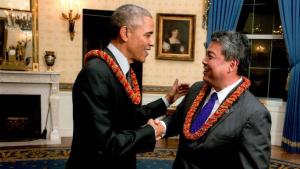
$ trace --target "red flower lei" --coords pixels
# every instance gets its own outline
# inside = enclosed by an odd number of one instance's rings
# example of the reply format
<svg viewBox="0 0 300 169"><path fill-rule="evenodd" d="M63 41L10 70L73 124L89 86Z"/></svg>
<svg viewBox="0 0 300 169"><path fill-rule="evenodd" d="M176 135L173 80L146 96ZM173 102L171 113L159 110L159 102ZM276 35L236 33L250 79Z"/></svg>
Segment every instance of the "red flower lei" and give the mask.
<svg viewBox="0 0 300 169"><path fill-rule="evenodd" d="M136 76L135 72L130 68L131 77L133 88L133 90L131 86L127 80L124 74L119 67L111 57L106 53L100 50L91 50L85 55L84 60L84 64L86 64L89 59L94 57L98 57L104 60L108 65L114 73L125 89L127 94L133 103L137 105L140 104L141 100L140 88L139 87Z"/></svg>
<svg viewBox="0 0 300 169"><path fill-rule="evenodd" d="M210 128L219 120L232 105L240 96L243 92L247 90L247 89L250 85L250 80L245 77L241 77L243 78L243 82L219 107L216 111L204 124L201 128L194 133L191 133L190 129L192 120L199 105L204 97L206 92L208 92L209 88L208 84L204 84L189 110L187 113L184 124L183 131L185 138L189 140L196 140L205 134L208 130Z"/></svg>

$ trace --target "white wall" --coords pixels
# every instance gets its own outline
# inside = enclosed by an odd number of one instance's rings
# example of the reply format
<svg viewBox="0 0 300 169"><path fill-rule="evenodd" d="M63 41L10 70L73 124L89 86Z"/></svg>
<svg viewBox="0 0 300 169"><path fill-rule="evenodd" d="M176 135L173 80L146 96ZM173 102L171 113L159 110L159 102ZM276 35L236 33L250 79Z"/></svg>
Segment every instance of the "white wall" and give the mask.
<svg viewBox="0 0 300 169"><path fill-rule="evenodd" d="M61 137L71 137L73 133L73 118L72 113L73 109L72 108L72 93L70 92L62 92L61 90L60 95L59 109L60 129Z"/></svg>
<svg viewBox="0 0 300 169"><path fill-rule="evenodd" d="M271 113L272 122L271 135L271 141L272 145L281 145L281 139L283 130L283 126L285 114L285 109L286 103L276 99L260 99L265 105ZM63 91L61 92L60 93L60 107L59 111L60 115L60 132L62 137L72 137L73 128L72 113L72 99L71 92L67 92ZM143 94L143 105L163 96L162 94L150 94L146 93L148 94Z"/></svg>

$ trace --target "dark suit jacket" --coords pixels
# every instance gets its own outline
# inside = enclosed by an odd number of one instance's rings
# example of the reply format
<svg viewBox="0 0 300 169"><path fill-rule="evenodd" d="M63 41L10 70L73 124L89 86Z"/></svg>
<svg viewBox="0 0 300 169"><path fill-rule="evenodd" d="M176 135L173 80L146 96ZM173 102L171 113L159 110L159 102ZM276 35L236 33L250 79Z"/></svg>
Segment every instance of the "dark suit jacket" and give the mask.
<svg viewBox="0 0 300 169"><path fill-rule="evenodd" d="M269 111L248 91L244 92L240 97L219 121L207 131L207 133L195 141L186 140L183 134L183 125L186 114L198 93L201 87L205 83L201 82L197 82L191 87L190 91L182 102L178 106L174 115L165 120L168 126L167 129L167 136L172 136L180 133L180 137L177 155L173 167L175 169L218 169L222 168L231 169L268 169L270 160L270 152L271 146L270 139L271 119Z"/></svg>
<svg viewBox="0 0 300 169"><path fill-rule="evenodd" d="M124 88L115 76L104 60L98 58L94 58L89 60L87 64L80 72L73 86L73 115L74 127L73 138L70 156L67 163L67 169L90 169L95 168L100 169L117 169L121 168L132 169L136 169L136 152L152 151L155 146L155 136L154 129L148 125L140 127L146 123L149 118L157 117L166 112L166 107L162 99L153 102L143 107L134 105L129 99ZM107 49L106 51L109 55L114 57Z"/></svg>

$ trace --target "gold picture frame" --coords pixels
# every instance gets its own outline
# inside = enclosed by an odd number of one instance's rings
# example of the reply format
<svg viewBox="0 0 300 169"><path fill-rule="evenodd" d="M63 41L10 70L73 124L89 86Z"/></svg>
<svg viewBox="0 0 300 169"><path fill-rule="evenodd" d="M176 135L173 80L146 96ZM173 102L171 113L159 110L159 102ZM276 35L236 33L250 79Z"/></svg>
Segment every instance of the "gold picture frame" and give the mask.
<svg viewBox="0 0 300 169"><path fill-rule="evenodd" d="M0 43L2 44L0 52L0 70L25 71L38 71L38 61L39 63L38 54L38 27L37 22L38 6L38 0L24 0L20 2L20 0L10 1L14 5L13 8L7 8L7 0L3 0L5 1L0 3L0 12L8 13L4 17L0 17ZM22 8L17 5L22 4L27 8ZM4 20L4 25L2 24ZM29 4L27 5L23 4Z"/></svg>
<svg viewBox="0 0 300 169"><path fill-rule="evenodd" d="M169 14L157 13L157 34L156 59L173 60L190 61L194 60L195 26L195 15L177 14Z"/></svg>

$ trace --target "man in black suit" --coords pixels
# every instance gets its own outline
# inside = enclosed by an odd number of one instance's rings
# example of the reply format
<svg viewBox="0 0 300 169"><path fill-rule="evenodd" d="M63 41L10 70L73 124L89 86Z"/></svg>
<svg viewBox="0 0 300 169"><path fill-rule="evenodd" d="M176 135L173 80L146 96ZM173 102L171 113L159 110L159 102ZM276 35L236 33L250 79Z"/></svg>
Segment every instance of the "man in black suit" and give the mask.
<svg viewBox="0 0 300 169"><path fill-rule="evenodd" d="M222 168L231 169L268 169L270 160L270 151L271 147L270 138L271 120L270 113L248 89L250 82L243 74L247 73L247 69L249 65L249 43L246 36L236 32L219 32L213 33L211 42L208 47L206 55L202 61L204 67L203 74L203 81L194 83L184 99L177 107L175 114L164 120L167 125L167 129L166 136L180 135L177 155L172 169L218 169Z"/></svg>
<svg viewBox="0 0 300 169"><path fill-rule="evenodd" d="M70 157L67 162L66 169L90 169L94 168L109 169L122 169L120 168L132 169L136 169L136 152L152 151L155 147L156 139L162 135L163 129L162 125L155 125L153 120L147 120L165 114L167 106L172 103L179 97L186 94L187 90L179 90L179 88L186 87L186 85L179 85L177 80L166 96L144 106L140 106L141 100L141 95L138 83L134 72L129 65L134 62L144 62L147 55L153 44L152 36L154 29L154 23L151 14L145 9L135 5L123 5L114 12L111 19L112 26L111 30L112 34L112 38L110 43L104 51L96 50L88 52L85 56L85 65L79 74L73 86L73 113L74 127L73 138ZM126 78L125 74L129 74L129 79Z"/></svg>

